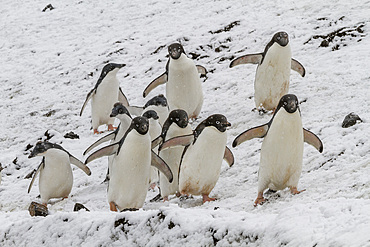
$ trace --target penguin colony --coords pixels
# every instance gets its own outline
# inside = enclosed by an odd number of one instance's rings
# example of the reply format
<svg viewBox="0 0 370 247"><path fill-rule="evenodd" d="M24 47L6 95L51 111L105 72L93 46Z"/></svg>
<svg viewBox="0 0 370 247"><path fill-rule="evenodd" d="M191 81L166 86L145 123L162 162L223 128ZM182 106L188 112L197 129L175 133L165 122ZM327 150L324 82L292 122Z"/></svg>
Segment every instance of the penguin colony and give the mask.
<svg viewBox="0 0 370 247"><path fill-rule="evenodd" d="M177 42L168 46L169 57L164 73L152 81L143 91L144 99L156 86L166 84L166 96L161 94L152 98L142 107L129 105L129 101L120 88L116 73L126 65L111 63L105 65L95 86L87 95L82 107L80 116L90 100L93 134L102 134L98 129L101 125L107 125L109 133L99 139L88 147L82 155L88 155L84 163L79 160L58 144L50 143L46 141L37 143L29 157L44 156L29 185L29 192L38 174L41 202L45 207L51 198L68 198L73 184L72 163L89 175L91 171L86 165L96 159L108 155L107 175L106 180L108 184L107 199L111 211L136 210L143 206L148 189L158 186L160 193L156 199L166 201L173 197L202 196L204 202L217 200L209 195L219 179L223 159L231 167L234 163L234 155L227 145L227 130L231 125L223 114L214 114L206 118L196 127L191 126L189 119L198 119L203 103L203 94L200 76L208 73L204 67L196 64L186 54L182 45ZM298 194L303 191L297 188L302 169L303 151L304 141L322 153L324 145L315 134L303 128L298 100L295 95L289 93L290 69L305 77L305 67L292 57L287 32L277 32L261 53L243 55L230 62L230 68L243 64L257 64L254 87L255 108L261 112L271 111L273 115L269 123L246 130L234 139L232 146L236 147L242 143L253 138L264 138L261 149L258 177L258 188L255 206L265 203L264 192L268 189L275 191L289 188L292 194ZM115 117L121 122L117 128L113 127Z"/></svg>

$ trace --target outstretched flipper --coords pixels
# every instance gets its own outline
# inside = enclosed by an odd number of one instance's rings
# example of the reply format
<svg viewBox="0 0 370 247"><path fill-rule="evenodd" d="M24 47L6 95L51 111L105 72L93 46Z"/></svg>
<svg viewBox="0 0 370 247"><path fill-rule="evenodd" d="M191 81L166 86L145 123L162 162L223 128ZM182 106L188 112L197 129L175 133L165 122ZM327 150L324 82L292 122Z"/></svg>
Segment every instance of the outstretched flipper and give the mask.
<svg viewBox="0 0 370 247"><path fill-rule="evenodd" d="M305 69L301 63L296 60L292 58L291 61L291 69L297 72L303 77L305 76Z"/></svg>
<svg viewBox="0 0 370 247"><path fill-rule="evenodd" d="M161 151L174 146L187 146L193 142L194 142L194 134L190 134L188 135L178 136L170 139L166 141L159 147L159 151Z"/></svg>
<svg viewBox="0 0 370 247"><path fill-rule="evenodd" d="M207 72L206 68L200 65L196 65L196 67L198 71L198 73L202 74L200 75L202 76L206 76Z"/></svg>
<svg viewBox="0 0 370 247"><path fill-rule="evenodd" d="M234 163L234 156L230 149L226 146L225 149L224 155L224 159L229 165L230 168Z"/></svg>
<svg viewBox="0 0 370 247"><path fill-rule="evenodd" d="M313 133L308 130L307 130L303 128L304 138L304 142L305 142L311 145L317 149L321 154L323 150L323 144L319 138Z"/></svg>
<svg viewBox="0 0 370 247"><path fill-rule="evenodd" d="M118 144L120 143L115 143L102 148L98 150L93 153L86 159L85 164L87 164L92 161L98 158L105 156L109 156L117 153L120 145Z"/></svg>
<svg viewBox="0 0 370 247"><path fill-rule="evenodd" d="M28 188L28 192L26 193L29 193L34 182L36 177L37 177L38 174L41 170L45 164L44 161L45 157L44 159L44 156L36 171L33 176L29 186Z"/></svg>
<svg viewBox="0 0 370 247"><path fill-rule="evenodd" d="M229 67L231 68L241 64L260 64L262 60L263 56L262 53L257 53L259 54L250 54L239 57L235 59L230 63Z"/></svg>
<svg viewBox="0 0 370 247"><path fill-rule="evenodd" d="M162 136L159 136L153 140L151 144L151 149L153 149L159 145L163 142L163 140Z"/></svg>
<svg viewBox="0 0 370 247"><path fill-rule="evenodd" d="M70 163L71 163L75 165L82 170L88 175L90 176L91 174L91 170L90 172L89 166L88 168L85 164L75 157L73 155L69 154Z"/></svg>
<svg viewBox="0 0 370 247"><path fill-rule="evenodd" d="M173 179L173 174L170 168L169 167L162 158L160 158L152 149L151 154L151 165L155 167L166 176L169 182L172 183Z"/></svg>
<svg viewBox="0 0 370 247"><path fill-rule="evenodd" d="M255 138L260 138L264 137L267 133L269 127L268 124L265 124L263 125L249 129L245 131L239 135L235 138L232 144L233 147L235 147L240 144L248 140Z"/></svg>
<svg viewBox="0 0 370 247"><path fill-rule="evenodd" d="M84 151L83 155L85 155L89 152L94 148L101 144L102 143L109 141L115 138L116 134L115 130L114 132L112 132L101 138L92 144Z"/></svg>
<svg viewBox="0 0 370 247"><path fill-rule="evenodd" d="M118 101L120 102L125 106L129 106L129 103L126 96L125 95L122 90L120 86L119 88L119 92Z"/></svg>
<svg viewBox="0 0 370 247"><path fill-rule="evenodd" d="M91 90L88 94L82 107L80 112L80 116L81 116L83 111L86 106L86 105L88 102L92 97L95 93L96 91L95 87L94 89Z"/></svg>
<svg viewBox="0 0 370 247"><path fill-rule="evenodd" d="M167 82L167 74L165 71L164 73L152 81L145 89L143 93L143 97L145 98L149 93L151 91L158 86Z"/></svg>

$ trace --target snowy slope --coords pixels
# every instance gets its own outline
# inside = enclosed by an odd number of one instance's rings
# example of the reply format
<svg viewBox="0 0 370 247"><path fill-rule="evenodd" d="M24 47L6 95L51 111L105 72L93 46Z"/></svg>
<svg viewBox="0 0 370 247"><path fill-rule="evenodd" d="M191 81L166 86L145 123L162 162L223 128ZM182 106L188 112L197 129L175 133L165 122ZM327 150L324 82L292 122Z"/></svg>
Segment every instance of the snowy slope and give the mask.
<svg viewBox="0 0 370 247"><path fill-rule="evenodd" d="M259 1L149 1L95 1L89 0L56 2L3 0L0 9L0 82L1 107L0 162L4 168L0 188L0 246L30 246L55 244L59 246L108 246L120 243L142 246L184 245L189 246L237 246L250 244L254 246L370 246L370 125L370 71L369 1L298 1L282 0L266 3ZM95 84L102 68L106 62L126 63L118 74L121 87L132 105L143 105L147 99L142 98L142 92L148 83L163 72L166 64L167 45L177 41L182 43L186 52L209 71L207 80L203 84L205 99L200 118L193 125L215 113L224 114L232 124L228 132L228 147L238 134L247 129L268 122L272 114L260 115L254 111L253 84L256 66L246 65L228 68L231 59L242 54L262 52L274 33L283 30L289 33L293 57L305 66L307 74L303 79L294 70L291 74L290 93L296 94L300 100L303 126L318 135L325 145L322 155L305 143L302 174L298 187L307 191L294 196L286 190L267 196L270 202L254 208L253 202L257 195L257 174L262 140L254 139L232 149L236 159L233 167L229 168L224 161L219 181L210 196L218 197L217 201L201 205L201 197L181 201L175 197L168 202L148 202L158 193L150 191L143 209L137 212L109 213L104 180L108 160L103 158L88 164L93 174L89 177L74 167L74 184L70 198L63 201L54 200L48 206L51 214L45 218L29 216L28 207L39 193L37 180L29 195L26 191L31 180L23 178L37 167L42 158L28 159L28 145L34 145L40 137L45 139L45 130L53 136L50 141L58 143L83 161L82 151L98 138L90 129L90 105L80 118L79 112L88 92ZM362 118L363 122L346 129L340 127L344 117L353 111ZM321 47L322 39L317 35L327 35L338 30L346 35L334 38L326 47ZM91 212L72 212L75 202L83 203ZM80 139L67 139L62 136L71 131L79 135ZM165 91L164 84L149 94L149 98ZM56 8L42 11L49 2Z"/></svg>

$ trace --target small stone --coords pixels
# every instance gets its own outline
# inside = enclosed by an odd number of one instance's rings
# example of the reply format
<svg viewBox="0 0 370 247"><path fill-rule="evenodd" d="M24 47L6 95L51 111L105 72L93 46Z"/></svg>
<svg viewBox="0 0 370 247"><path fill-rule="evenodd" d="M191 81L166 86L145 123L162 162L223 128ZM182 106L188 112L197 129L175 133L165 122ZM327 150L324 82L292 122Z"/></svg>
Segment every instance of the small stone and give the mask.
<svg viewBox="0 0 370 247"><path fill-rule="evenodd" d="M78 211L82 209L84 209L89 212L90 210L83 205L84 204L79 203L75 203L73 211Z"/></svg>
<svg viewBox="0 0 370 247"><path fill-rule="evenodd" d="M71 130L70 132L65 134L64 137L64 138L75 139L79 139L79 136L73 132Z"/></svg>
<svg viewBox="0 0 370 247"><path fill-rule="evenodd" d="M355 113L351 113L347 115L344 120L342 124L342 128L347 128L352 126L359 122L363 122L360 117L356 114Z"/></svg>
<svg viewBox="0 0 370 247"><path fill-rule="evenodd" d="M36 202L31 202L31 203L29 207L29 212L31 216L44 216L44 217L48 215L48 210L46 206Z"/></svg>

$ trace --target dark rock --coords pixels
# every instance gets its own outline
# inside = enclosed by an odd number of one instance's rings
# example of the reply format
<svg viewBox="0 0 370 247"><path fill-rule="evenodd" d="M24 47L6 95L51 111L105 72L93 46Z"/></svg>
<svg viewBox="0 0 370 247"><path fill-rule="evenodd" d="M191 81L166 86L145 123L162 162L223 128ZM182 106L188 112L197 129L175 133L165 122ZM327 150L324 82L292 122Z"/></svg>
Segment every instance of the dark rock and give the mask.
<svg viewBox="0 0 370 247"><path fill-rule="evenodd" d="M46 12L47 10L52 11L50 10L56 9L50 4L48 4L42 11L42 12Z"/></svg>
<svg viewBox="0 0 370 247"><path fill-rule="evenodd" d="M31 202L31 203L29 207L29 212L31 216L44 216L44 217L48 215L48 210L46 206L36 202Z"/></svg>
<svg viewBox="0 0 370 247"><path fill-rule="evenodd" d="M50 111L43 115L43 116L48 117L52 116L53 115L56 113L56 110L52 110Z"/></svg>
<svg viewBox="0 0 370 247"><path fill-rule="evenodd" d="M90 210L84 206L84 205L79 203L75 203L73 211L78 211L82 209L84 209L89 212Z"/></svg>
<svg viewBox="0 0 370 247"><path fill-rule="evenodd" d="M347 115L344 120L342 124L342 128L347 128L352 126L356 124L356 123L363 122L360 117L356 114L355 113L351 113Z"/></svg>
<svg viewBox="0 0 370 247"><path fill-rule="evenodd" d="M79 139L79 136L73 132L71 130L70 132L65 134L64 137L64 138L75 139Z"/></svg>
<svg viewBox="0 0 370 247"><path fill-rule="evenodd" d="M214 34L223 32L227 32L229 31L236 26L240 25L240 21L234 21L223 28L215 31L209 31L209 33Z"/></svg>

